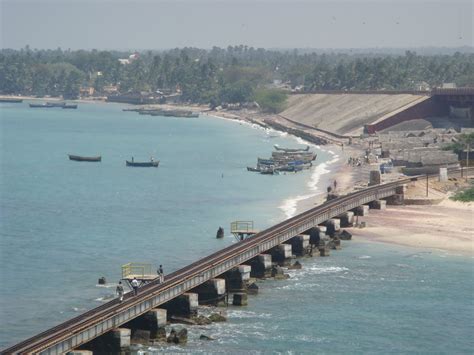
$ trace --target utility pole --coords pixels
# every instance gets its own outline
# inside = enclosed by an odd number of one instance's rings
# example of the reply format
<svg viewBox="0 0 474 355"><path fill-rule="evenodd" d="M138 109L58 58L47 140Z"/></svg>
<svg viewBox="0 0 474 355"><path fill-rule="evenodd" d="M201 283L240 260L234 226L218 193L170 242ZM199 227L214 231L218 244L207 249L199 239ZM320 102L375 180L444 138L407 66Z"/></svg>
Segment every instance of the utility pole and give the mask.
<svg viewBox="0 0 474 355"><path fill-rule="evenodd" d="M426 175L426 197L428 197L428 179L429 181L428 176L428 172Z"/></svg>
<svg viewBox="0 0 474 355"><path fill-rule="evenodd" d="M466 181L468 180L469 170L469 154L470 148L470 144L468 141L467 147L467 151L466 168L467 168L466 173Z"/></svg>

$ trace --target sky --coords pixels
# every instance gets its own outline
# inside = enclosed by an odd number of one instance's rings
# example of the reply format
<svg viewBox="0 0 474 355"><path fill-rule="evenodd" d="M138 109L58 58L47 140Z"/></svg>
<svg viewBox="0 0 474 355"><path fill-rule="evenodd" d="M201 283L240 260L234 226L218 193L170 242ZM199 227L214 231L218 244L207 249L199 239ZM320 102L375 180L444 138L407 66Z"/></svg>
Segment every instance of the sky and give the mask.
<svg viewBox="0 0 474 355"><path fill-rule="evenodd" d="M273 48L368 48L454 47L473 46L473 0L331 0L173 0L0 0L0 12L1 28L0 47L18 49L28 45L32 48L93 49L115 49L122 50L165 49L189 46L202 48L223 47L241 44L256 47Z"/></svg>

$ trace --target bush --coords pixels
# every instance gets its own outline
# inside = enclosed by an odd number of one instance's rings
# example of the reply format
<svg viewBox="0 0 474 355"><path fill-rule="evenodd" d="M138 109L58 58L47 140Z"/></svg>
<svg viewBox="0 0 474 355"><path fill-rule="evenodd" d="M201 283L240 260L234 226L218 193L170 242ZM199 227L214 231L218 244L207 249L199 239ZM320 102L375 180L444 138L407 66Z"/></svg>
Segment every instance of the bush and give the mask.
<svg viewBox="0 0 474 355"><path fill-rule="evenodd" d="M450 198L455 201L465 202L469 202L474 201L474 186L472 186L464 190L459 192Z"/></svg>
<svg viewBox="0 0 474 355"><path fill-rule="evenodd" d="M264 112L274 113L278 113L284 110L287 98L287 94L281 90L271 89L259 89L255 94L254 98Z"/></svg>

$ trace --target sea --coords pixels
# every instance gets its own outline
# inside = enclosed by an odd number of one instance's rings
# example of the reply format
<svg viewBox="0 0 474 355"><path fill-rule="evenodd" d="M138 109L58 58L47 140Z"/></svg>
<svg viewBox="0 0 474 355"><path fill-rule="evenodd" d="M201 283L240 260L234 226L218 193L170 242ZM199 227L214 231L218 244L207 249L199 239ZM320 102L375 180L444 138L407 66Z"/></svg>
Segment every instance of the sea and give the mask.
<svg viewBox="0 0 474 355"><path fill-rule="evenodd" d="M197 118L153 117L123 111L124 104L80 103L77 110L29 108L27 100L20 104L0 103L0 319L0 350L114 298L115 283L121 278L121 266L130 262L149 263L154 270L161 263L167 274L236 241L230 233L230 222L237 220L253 221L256 229L263 229L296 214L298 201L323 194L331 177L331 168L338 158L337 153L313 146L318 155L315 166L310 170L271 176L248 172L246 166L256 166L257 157L269 157L274 146L303 147L306 143L291 136L242 122L201 115ZM473 261L471 257L353 240L344 243L342 251L333 251L329 258L302 258L303 269L289 271L290 278L282 281L267 280L258 282L260 293L250 297L248 307L225 307L218 309L227 315L228 322L188 327L189 339L187 346L166 345L134 348L134 353L237 353L267 354L334 353L471 353L474 346ZM137 161L161 160L158 168L130 168L124 164L133 157ZM100 163L69 161L67 154L103 157ZM215 239L219 225L225 229L225 239ZM99 276L108 279L105 286L97 285ZM211 341L199 340L201 334L213 337ZM204 307L200 311L204 314L214 311Z"/></svg>

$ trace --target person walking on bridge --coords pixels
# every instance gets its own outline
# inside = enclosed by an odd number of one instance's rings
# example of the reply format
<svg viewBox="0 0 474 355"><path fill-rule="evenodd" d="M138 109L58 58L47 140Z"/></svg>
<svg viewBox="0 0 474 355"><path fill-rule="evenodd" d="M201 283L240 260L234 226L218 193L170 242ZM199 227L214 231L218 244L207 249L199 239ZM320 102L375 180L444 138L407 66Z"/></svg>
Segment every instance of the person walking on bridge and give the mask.
<svg viewBox="0 0 474 355"><path fill-rule="evenodd" d="M131 280L131 285L133 289L134 293L134 295L137 295L138 293L139 284L138 280L134 277L132 281Z"/></svg>
<svg viewBox="0 0 474 355"><path fill-rule="evenodd" d="M164 274L162 265L159 265L158 274L160 281L161 284L164 280Z"/></svg>
<svg viewBox="0 0 474 355"><path fill-rule="evenodd" d="M119 283L116 288L116 292L118 296L120 302L124 301L123 300L124 293L124 289L121 281L119 281Z"/></svg>

